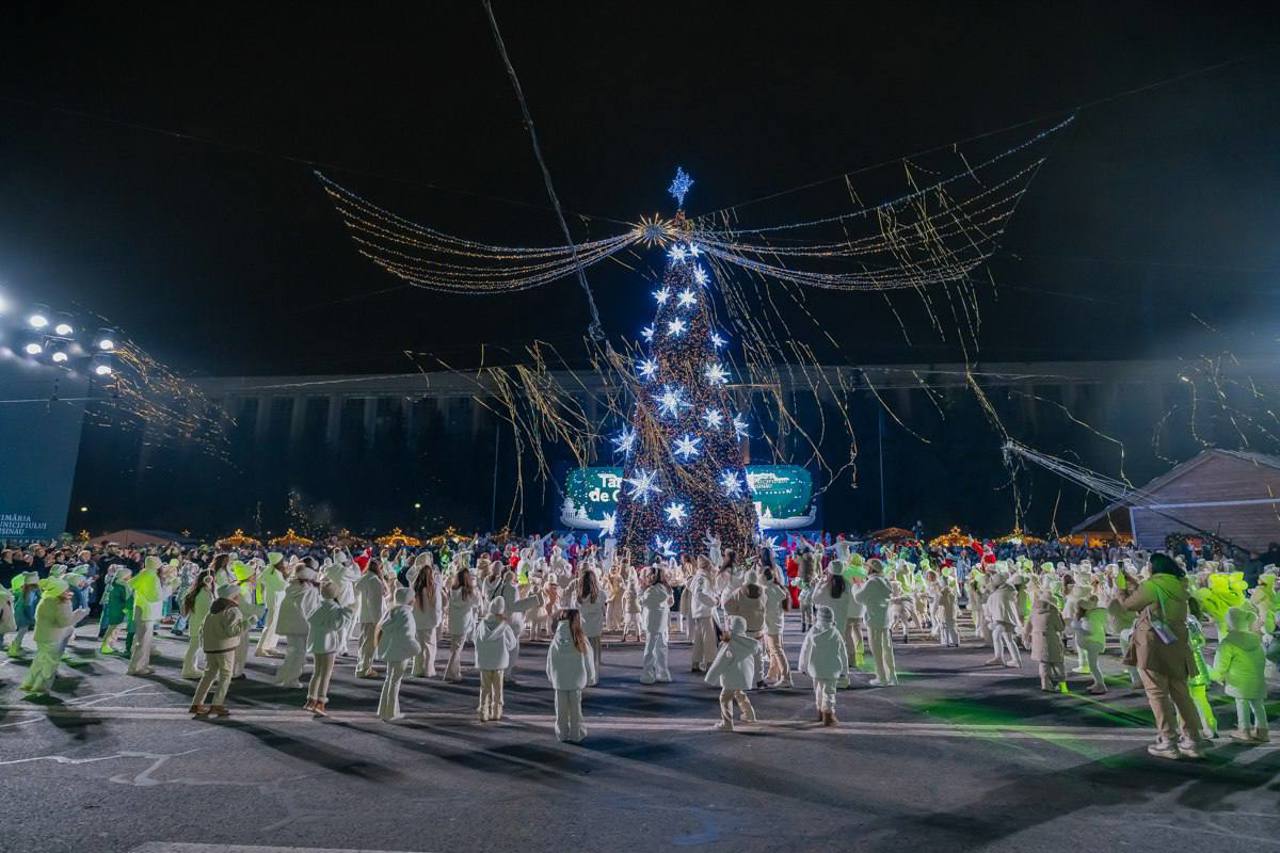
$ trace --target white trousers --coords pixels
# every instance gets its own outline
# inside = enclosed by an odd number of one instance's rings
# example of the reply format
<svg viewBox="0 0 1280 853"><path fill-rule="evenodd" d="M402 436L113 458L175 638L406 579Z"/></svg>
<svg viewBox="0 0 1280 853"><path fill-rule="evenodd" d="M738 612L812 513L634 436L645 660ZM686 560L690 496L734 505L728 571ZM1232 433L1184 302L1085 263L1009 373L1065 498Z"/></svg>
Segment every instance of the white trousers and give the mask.
<svg viewBox="0 0 1280 853"><path fill-rule="evenodd" d="M184 655L181 673L183 677L199 677L205 666L205 657L202 647L202 637L203 621L199 624L190 624L190 633L187 650Z"/></svg>
<svg viewBox="0 0 1280 853"><path fill-rule="evenodd" d="M153 622L147 621L136 621L135 626L134 642L131 651L130 663L127 669L127 674L136 675L150 667Z"/></svg>
<svg viewBox="0 0 1280 853"><path fill-rule="evenodd" d="M601 672L602 660L602 638L598 636L587 638L595 664L594 671L596 675L594 679L590 682L590 686L594 686L598 683L599 673Z"/></svg>
<svg viewBox="0 0 1280 853"><path fill-rule="evenodd" d="M1012 626L1004 622L994 622L992 629L992 639L995 655L1004 661L1020 667L1022 663L1021 653L1015 640Z"/></svg>
<svg viewBox="0 0 1280 853"><path fill-rule="evenodd" d="M834 712L836 707L837 691L837 680L832 678L814 679L814 695L816 709L820 712Z"/></svg>
<svg viewBox="0 0 1280 853"><path fill-rule="evenodd" d="M896 683L896 670L890 633L887 626L877 626L869 625L868 629L870 650L873 657L877 680L886 685Z"/></svg>
<svg viewBox="0 0 1280 853"><path fill-rule="evenodd" d="M37 642L36 652L27 674L21 685L21 689L26 692L37 693L47 692L55 678L61 658L62 648L61 642Z"/></svg>
<svg viewBox="0 0 1280 853"><path fill-rule="evenodd" d="M216 706L223 706L229 689L233 665L233 654L229 652L219 652L206 655L207 661L207 666L197 686L193 699L193 705L202 705L205 699L216 681L217 685L212 704Z"/></svg>
<svg viewBox="0 0 1280 853"><path fill-rule="evenodd" d="M375 640L376 623L362 622L359 626L359 642L357 655L356 674L372 673L376 648Z"/></svg>
<svg viewBox="0 0 1280 853"><path fill-rule="evenodd" d="M439 627L428 630L417 630L417 636L421 649L420 653L414 658L412 673L415 677L435 678L437 676L436 661L438 646Z"/></svg>
<svg viewBox="0 0 1280 853"><path fill-rule="evenodd" d="M555 690L555 709L556 713L555 732L557 739L561 741L578 742L586 737L587 732L582 723L582 713L581 706L582 690Z"/></svg>
<svg viewBox="0 0 1280 853"><path fill-rule="evenodd" d="M655 631L647 633L643 656L643 670L641 679L642 683L652 683L656 681L671 682L671 676L668 666L668 635L664 632Z"/></svg>
<svg viewBox="0 0 1280 853"><path fill-rule="evenodd" d="M713 618L711 616L692 618L692 637L693 641L692 660L693 666L700 669L707 669L713 660L717 650L717 645Z"/></svg>
<svg viewBox="0 0 1280 853"><path fill-rule="evenodd" d="M246 665L249 648L249 640L247 632L241 636L240 644L235 648L232 670L232 677L236 678L245 674Z"/></svg>
<svg viewBox="0 0 1280 853"><path fill-rule="evenodd" d="M400 661L388 661L384 683L382 688L378 710L378 716L385 721L391 721L401 717L399 705L399 693L408 661L402 660Z"/></svg>
<svg viewBox="0 0 1280 853"><path fill-rule="evenodd" d="M450 633L451 652L444 675L444 681L461 681L461 655L467 641L467 635L457 635Z"/></svg>
<svg viewBox="0 0 1280 853"><path fill-rule="evenodd" d="M279 607L284 597L283 591L274 594L265 602L267 609L263 632L256 647L256 654L263 657L269 652L275 650L278 644L279 636L276 630L279 612Z"/></svg>
<svg viewBox="0 0 1280 853"><path fill-rule="evenodd" d="M300 686L300 678L306 663L308 635L286 635L286 644L285 657L276 672L275 684L279 686L292 687Z"/></svg>

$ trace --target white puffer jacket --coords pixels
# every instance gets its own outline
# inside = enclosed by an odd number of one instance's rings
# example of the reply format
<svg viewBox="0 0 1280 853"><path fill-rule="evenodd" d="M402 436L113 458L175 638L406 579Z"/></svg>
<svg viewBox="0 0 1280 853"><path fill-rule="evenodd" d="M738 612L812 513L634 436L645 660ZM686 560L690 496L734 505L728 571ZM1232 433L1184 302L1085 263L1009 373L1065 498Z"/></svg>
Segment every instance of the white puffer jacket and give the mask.
<svg viewBox="0 0 1280 853"><path fill-rule="evenodd" d="M389 608L379 625L379 636L377 644L377 652L389 663L403 662L417 656L421 651L421 647L417 639L412 611L408 604L399 604Z"/></svg>
<svg viewBox="0 0 1280 853"><path fill-rule="evenodd" d="M287 585L280 607L277 622L277 633L282 635L305 636L310 632L309 618L320 605L321 598L319 590L314 584L297 581L293 581Z"/></svg>
<svg viewBox="0 0 1280 853"><path fill-rule="evenodd" d="M848 673L848 656L846 643L840 631L835 628L833 621L820 621L805 634L800 653L799 667L813 679L839 679Z"/></svg>
<svg viewBox="0 0 1280 853"><path fill-rule="evenodd" d="M334 653L341 649L343 637L355 618L352 608L343 607L333 600L325 599L308 619L310 628L309 637L310 650L313 654Z"/></svg>
<svg viewBox="0 0 1280 853"><path fill-rule="evenodd" d="M491 671L507 669L511 663L511 654L518 646L517 637L507 620L494 616L489 616L477 623L474 630L474 643L477 669Z"/></svg>

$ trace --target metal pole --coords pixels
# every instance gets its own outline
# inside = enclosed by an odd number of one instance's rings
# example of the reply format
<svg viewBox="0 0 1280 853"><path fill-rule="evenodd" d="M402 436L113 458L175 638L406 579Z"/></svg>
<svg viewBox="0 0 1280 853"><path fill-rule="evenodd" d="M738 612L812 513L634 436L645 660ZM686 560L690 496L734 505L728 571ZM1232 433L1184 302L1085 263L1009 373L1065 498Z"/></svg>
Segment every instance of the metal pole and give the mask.
<svg viewBox="0 0 1280 853"><path fill-rule="evenodd" d="M496 528L496 509L497 491L498 471L500 430L501 422L495 419L495 432L494 455L492 486L491 517L491 523L489 529L492 533Z"/></svg>
<svg viewBox="0 0 1280 853"><path fill-rule="evenodd" d="M883 407L878 410L878 440L879 474L880 504L881 526L882 529L887 526L886 514L885 491L884 463L883 444L884 418Z"/></svg>

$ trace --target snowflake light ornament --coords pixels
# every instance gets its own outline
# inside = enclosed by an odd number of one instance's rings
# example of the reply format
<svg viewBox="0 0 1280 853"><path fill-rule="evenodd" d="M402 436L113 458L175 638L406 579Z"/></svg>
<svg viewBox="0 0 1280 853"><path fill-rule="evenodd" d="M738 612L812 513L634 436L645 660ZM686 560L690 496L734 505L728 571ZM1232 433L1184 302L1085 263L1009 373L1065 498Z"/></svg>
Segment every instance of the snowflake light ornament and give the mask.
<svg viewBox="0 0 1280 853"><path fill-rule="evenodd" d="M668 522L678 527L683 525L688 516L688 511L686 505L682 502L672 502L667 505L664 510Z"/></svg>
<svg viewBox="0 0 1280 853"><path fill-rule="evenodd" d="M611 536L615 535L616 531L616 513L605 513L602 520L601 530L603 534Z"/></svg>
<svg viewBox="0 0 1280 853"><path fill-rule="evenodd" d="M672 262L676 263L685 262L687 255L685 248L677 244L672 246L668 253L668 255Z"/></svg>
<svg viewBox="0 0 1280 853"><path fill-rule="evenodd" d="M677 337L683 334L687 328L686 322L682 319L677 318L668 322L667 327L667 335Z"/></svg>
<svg viewBox="0 0 1280 853"><path fill-rule="evenodd" d="M646 504L654 496L662 493L662 489L657 485L658 472L654 470L647 470L639 467L635 472L634 476L624 481L632 488L628 496Z"/></svg>
<svg viewBox="0 0 1280 853"><path fill-rule="evenodd" d="M655 332L655 328L652 325L644 327L641 331L641 337L647 342L652 342L654 338Z"/></svg>
<svg viewBox="0 0 1280 853"><path fill-rule="evenodd" d="M642 379L648 380L653 378L658 373L658 365L656 361L648 357L637 362L637 372Z"/></svg>
<svg viewBox="0 0 1280 853"><path fill-rule="evenodd" d="M634 451L638 437L635 429L627 427L622 429L611 441L615 448L615 452L624 455L628 455Z"/></svg>
<svg viewBox="0 0 1280 853"><path fill-rule="evenodd" d="M734 499L740 498L744 493L744 485L738 471L731 469L725 469L722 474L720 480L720 486L723 493L727 498Z"/></svg>
<svg viewBox="0 0 1280 853"><path fill-rule="evenodd" d="M695 295L690 289L684 289L678 296L677 302L679 307L684 308L695 306L697 300Z"/></svg>
<svg viewBox="0 0 1280 853"><path fill-rule="evenodd" d="M674 540L671 538L664 539L660 536L655 536L655 550L664 557L671 557L675 556L674 545Z"/></svg>
<svg viewBox="0 0 1280 853"><path fill-rule="evenodd" d="M724 422L724 415L719 409L707 409L700 418L706 426L711 429L720 429Z"/></svg>
<svg viewBox="0 0 1280 853"><path fill-rule="evenodd" d="M691 459L697 457L700 453L700 445L702 441L701 437L689 433L684 436L678 437L674 443L673 453L681 459L681 461L687 462Z"/></svg>
<svg viewBox="0 0 1280 853"><path fill-rule="evenodd" d="M660 395L655 395L654 399L658 404L659 414L664 417L675 417L679 415L682 409L689 405L684 399L683 393L678 386L666 385Z"/></svg>
<svg viewBox="0 0 1280 853"><path fill-rule="evenodd" d="M728 342L717 332L712 332L710 339L714 347L719 348L723 347Z"/></svg>
<svg viewBox="0 0 1280 853"><path fill-rule="evenodd" d="M659 305L664 305L671 296L669 288L664 287L654 291L654 298Z"/></svg>
<svg viewBox="0 0 1280 853"><path fill-rule="evenodd" d="M694 278L696 283L702 286L706 286L709 280L709 276L701 266L697 266L694 271Z"/></svg>
<svg viewBox="0 0 1280 853"><path fill-rule="evenodd" d="M710 384L726 384L728 381L728 372L720 363L713 363L708 365L704 372L704 376Z"/></svg>
<svg viewBox="0 0 1280 853"><path fill-rule="evenodd" d="M735 437L740 439L749 436L749 428L745 420L744 420L740 414L733 416L732 423L735 433Z"/></svg>

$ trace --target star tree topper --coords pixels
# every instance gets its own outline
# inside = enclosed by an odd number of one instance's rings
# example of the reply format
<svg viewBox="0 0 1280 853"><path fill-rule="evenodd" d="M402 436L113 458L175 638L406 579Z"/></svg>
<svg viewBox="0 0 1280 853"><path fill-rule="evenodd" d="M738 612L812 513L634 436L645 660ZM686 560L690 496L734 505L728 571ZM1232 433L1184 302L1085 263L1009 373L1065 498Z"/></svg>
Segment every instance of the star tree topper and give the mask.
<svg viewBox="0 0 1280 853"><path fill-rule="evenodd" d="M668 189L669 194L676 199L679 207L683 209L683 204L685 196L694 182L690 176L682 168L678 166L674 179Z"/></svg>

